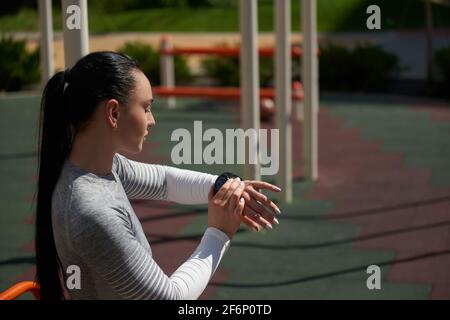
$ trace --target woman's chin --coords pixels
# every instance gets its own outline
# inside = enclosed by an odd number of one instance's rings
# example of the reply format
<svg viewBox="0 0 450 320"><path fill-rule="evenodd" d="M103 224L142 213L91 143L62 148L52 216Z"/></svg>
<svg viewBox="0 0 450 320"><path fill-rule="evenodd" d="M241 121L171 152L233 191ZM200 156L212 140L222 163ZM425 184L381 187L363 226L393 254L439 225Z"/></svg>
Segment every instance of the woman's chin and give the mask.
<svg viewBox="0 0 450 320"><path fill-rule="evenodd" d="M135 152L135 153L139 153L142 152L143 148L143 141L137 148Z"/></svg>
<svg viewBox="0 0 450 320"><path fill-rule="evenodd" d="M136 141L132 144L130 143L125 147L121 150L127 153L133 154L137 154L141 152L143 149L145 143L145 139L140 139L140 141Z"/></svg>
<svg viewBox="0 0 450 320"><path fill-rule="evenodd" d="M128 148L124 151L127 153L133 154L137 154L141 153L141 152L143 149L143 143L140 144L132 148Z"/></svg>
<svg viewBox="0 0 450 320"><path fill-rule="evenodd" d="M138 151L137 151L138 153L142 151L146 142L146 139L144 139L139 143L138 147Z"/></svg>

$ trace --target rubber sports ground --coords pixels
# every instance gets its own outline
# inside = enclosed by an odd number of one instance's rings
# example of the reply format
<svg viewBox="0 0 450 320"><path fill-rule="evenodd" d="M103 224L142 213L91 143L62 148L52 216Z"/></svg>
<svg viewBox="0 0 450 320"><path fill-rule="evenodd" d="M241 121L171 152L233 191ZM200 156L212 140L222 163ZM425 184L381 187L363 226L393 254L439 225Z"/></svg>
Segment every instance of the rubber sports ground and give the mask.
<svg viewBox="0 0 450 320"><path fill-rule="evenodd" d="M393 96L347 95L322 94L320 100L319 123L319 179L315 182L303 180L300 159L301 124L295 123L293 133L294 181L294 202L288 205L281 205L280 224L271 231L253 232L242 226L202 299L450 299L450 287L450 105L442 101ZM20 280L32 280L34 275L33 213L37 158L36 138L40 95L11 94L0 98L0 192L1 224L0 241L0 286L2 291ZM173 272L193 251L204 230L207 206L186 206L162 202L133 202L134 207L149 240L155 258L167 274ZM231 102L177 99L177 109L167 110L162 99L153 106L156 124L142 153L135 160L171 165L170 154L175 142L170 141L171 132L178 128L192 129L193 120L203 120L203 126L221 129L239 127L239 107ZM183 168L218 174L224 171L233 171L240 174L241 166L215 165L187 165ZM368 266L374 264L382 268L381 290L367 290ZM269 128L274 124L262 123L262 128ZM32 299L27 293L22 299Z"/></svg>

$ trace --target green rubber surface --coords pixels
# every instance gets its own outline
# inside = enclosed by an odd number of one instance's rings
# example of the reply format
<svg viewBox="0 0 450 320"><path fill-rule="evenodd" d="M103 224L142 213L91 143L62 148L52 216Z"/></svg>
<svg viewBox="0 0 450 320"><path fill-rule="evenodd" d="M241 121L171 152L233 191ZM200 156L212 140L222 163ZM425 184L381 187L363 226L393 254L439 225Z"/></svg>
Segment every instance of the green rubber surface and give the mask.
<svg viewBox="0 0 450 320"><path fill-rule="evenodd" d="M431 297L432 283L425 281L398 281L390 279L391 266L397 259L397 250L385 248L366 248L355 244L363 231L364 223L360 221L337 221L330 218L337 205L335 198L311 199L311 193L322 183L298 179L294 183L294 200L292 204L281 206L282 214L279 219L281 224L269 232L252 233L243 227L233 240L231 247L220 265L220 269L226 276L223 281L212 281L210 299L427 299ZM0 97L0 173L2 180L0 187L0 291L17 282L17 278L33 266L33 253L23 249L33 241L33 225L27 222L31 218L34 206L31 200L35 189L33 177L36 173L36 137L39 97L35 96ZM369 98L361 100L344 97L325 96L320 103L328 118L341 120L341 130L360 130L360 141L370 143L376 141L381 142L380 153L390 155L400 154L404 156L403 168L407 169L430 170L431 174L429 185L446 188L450 187L450 123L446 121L434 121L429 113L414 111L414 104L387 100L373 101ZM171 141L171 133L178 128L185 128L191 131L195 120L203 120L203 131L209 128L225 129L238 127L239 111L228 103L221 103L199 100L178 100L176 110L164 109L162 100L155 104L154 113L157 124L152 130L148 143L155 146L150 149L153 157L160 158L160 163L171 165L170 152L177 142ZM372 264L382 265L382 290L368 290L366 286L366 267ZM243 166L237 165L195 165L179 165L178 167L217 174L224 171L232 171L242 175ZM206 214L199 214L178 233L180 237L200 234L205 230ZM170 209L187 213L195 210L206 213L206 206L174 205ZM378 188L383 188L383 183L379 183ZM359 154L349 154L350 158Z"/></svg>

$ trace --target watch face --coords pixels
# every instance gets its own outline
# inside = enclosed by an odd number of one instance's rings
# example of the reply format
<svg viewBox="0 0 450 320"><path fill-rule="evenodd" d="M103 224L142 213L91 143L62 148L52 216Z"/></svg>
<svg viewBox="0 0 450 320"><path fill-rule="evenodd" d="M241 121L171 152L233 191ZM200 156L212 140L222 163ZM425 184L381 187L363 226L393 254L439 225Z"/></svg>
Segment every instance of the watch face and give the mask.
<svg viewBox="0 0 450 320"><path fill-rule="evenodd" d="M217 193L220 188L224 185L229 178L230 177L221 175L216 179L214 187L214 193Z"/></svg>
<svg viewBox="0 0 450 320"><path fill-rule="evenodd" d="M228 179L233 178L238 178L239 176L229 172L224 172L226 173L222 173L216 180L214 186L214 194L216 194L219 190L226 182Z"/></svg>

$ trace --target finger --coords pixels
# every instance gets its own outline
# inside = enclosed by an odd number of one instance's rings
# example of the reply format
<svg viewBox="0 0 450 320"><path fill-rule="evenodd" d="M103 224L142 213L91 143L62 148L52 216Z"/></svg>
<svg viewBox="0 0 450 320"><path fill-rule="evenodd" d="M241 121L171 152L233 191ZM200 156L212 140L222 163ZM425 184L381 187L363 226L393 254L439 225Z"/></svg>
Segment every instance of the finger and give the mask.
<svg viewBox="0 0 450 320"><path fill-rule="evenodd" d="M228 180L232 180L232 181L231 185L228 188L226 193L222 199L222 203L228 202L230 198L234 193L239 186L240 188L240 182L234 179L230 179ZM235 203L233 207L233 209L239 199L240 198L236 199Z"/></svg>
<svg viewBox="0 0 450 320"><path fill-rule="evenodd" d="M228 188L231 184L233 182L232 179L230 179L225 182L225 183L219 190L214 197L214 199L219 200L223 199L223 198L226 194L228 190Z"/></svg>
<svg viewBox="0 0 450 320"><path fill-rule="evenodd" d="M259 232L262 227L262 226L254 221L245 214L246 210L246 208L245 207L242 213L242 221L251 229L257 232ZM246 202L246 206L248 206L248 204L251 200L251 198L245 190L242 195Z"/></svg>
<svg viewBox="0 0 450 320"><path fill-rule="evenodd" d="M249 184L256 188L261 189L267 189L272 191L279 192L281 191L281 188L272 184L263 181L253 180L247 180L245 181L248 185Z"/></svg>
<svg viewBox="0 0 450 320"><path fill-rule="evenodd" d="M263 218L271 224L279 225L279 220L275 217L273 212L269 211L263 206L254 200L252 199L251 201L247 201L246 203L246 207L250 208L252 210L263 217Z"/></svg>
<svg viewBox="0 0 450 320"><path fill-rule="evenodd" d="M228 200L228 206L230 210L234 210L234 209L238 204L240 200L245 189L245 184L242 182L240 182L240 183L236 181L239 185L238 186L233 192L233 193ZM245 198L244 201L245 203Z"/></svg>
<svg viewBox="0 0 450 320"><path fill-rule="evenodd" d="M250 199L252 200L246 202L247 207L251 208L253 211L260 215L266 220L272 224L276 224L278 225L279 223L275 216L273 212L268 210L267 208L257 201L254 200L254 199Z"/></svg>
<svg viewBox="0 0 450 320"><path fill-rule="evenodd" d="M278 214L282 213L281 212L277 205L270 200L269 201L268 197L261 193L257 191L252 187L250 187L246 189L246 190L253 199L262 203L266 205L272 209L274 213Z"/></svg>
<svg viewBox="0 0 450 320"><path fill-rule="evenodd" d="M251 229L257 232L259 232L259 231L261 227L260 225L256 223L244 214L242 217L242 220L245 225Z"/></svg>
<svg viewBox="0 0 450 320"><path fill-rule="evenodd" d="M244 209L244 213L246 217L250 218L253 222L258 223L258 224L263 226L264 227L268 230L272 229L272 224L268 221L260 214L257 211L253 210L247 203L247 205Z"/></svg>
<svg viewBox="0 0 450 320"><path fill-rule="evenodd" d="M237 204L238 201L239 202L245 191L245 184L246 183L237 181L239 185L238 186L234 191L232 196Z"/></svg>
<svg viewBox="0 0 450 320"><path fill-rule="evenodd" d="M236 207L234 210L234 213L238 216L242 216L242 212L244 208L245 204L245 202L244 198L240 198Z"/></svg>

